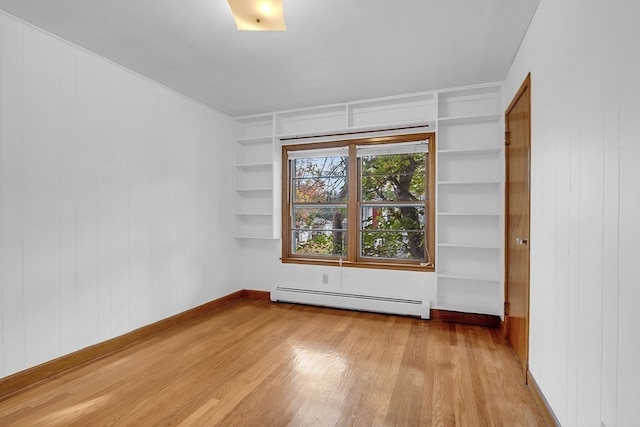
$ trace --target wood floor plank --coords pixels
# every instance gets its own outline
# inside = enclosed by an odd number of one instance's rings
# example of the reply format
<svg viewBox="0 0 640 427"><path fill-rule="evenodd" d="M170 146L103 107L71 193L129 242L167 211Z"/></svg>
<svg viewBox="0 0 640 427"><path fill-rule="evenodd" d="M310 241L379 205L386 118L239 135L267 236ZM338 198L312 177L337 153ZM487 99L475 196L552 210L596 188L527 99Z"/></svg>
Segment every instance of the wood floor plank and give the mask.
<svg viewBox="0 0 640 427"><path fill-rule="evenodd" d="M284 426L544 426L544 421L523 381L520 368L499 330L476 326L429 321L413 318L276 303L262 300L240 300L104 357L59 375L0 402L0 425L7 426Z"/></svg>
<svg viewBox="0 0 640 427"><path fill-rule="evenodd" d="M427 342L423 336L425 322L415 320L410 326L408 339L405 346L398 376L389 402L385 420L385 425L419 425L422 412L423 396L427 385L425 376L426 372L425 365L428 359Z"/></svg>

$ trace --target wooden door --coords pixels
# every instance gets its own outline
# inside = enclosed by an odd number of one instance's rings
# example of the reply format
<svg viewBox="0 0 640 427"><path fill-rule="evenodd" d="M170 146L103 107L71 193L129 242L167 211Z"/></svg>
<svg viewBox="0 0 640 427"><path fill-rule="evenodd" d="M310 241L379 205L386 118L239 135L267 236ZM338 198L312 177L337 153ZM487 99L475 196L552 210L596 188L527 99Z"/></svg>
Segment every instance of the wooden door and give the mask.
<svg viewBox="0 0 640 427"><path fill-rule="evenodd" d="M530 78L529 74L506 111L505 119L506 133L506 209L505 266L506 270L505 301L505 331L509 342L522 366L526 382L526 374L528 367L529 323L529 268L530 246L529 238L530 222Z"/></svg>

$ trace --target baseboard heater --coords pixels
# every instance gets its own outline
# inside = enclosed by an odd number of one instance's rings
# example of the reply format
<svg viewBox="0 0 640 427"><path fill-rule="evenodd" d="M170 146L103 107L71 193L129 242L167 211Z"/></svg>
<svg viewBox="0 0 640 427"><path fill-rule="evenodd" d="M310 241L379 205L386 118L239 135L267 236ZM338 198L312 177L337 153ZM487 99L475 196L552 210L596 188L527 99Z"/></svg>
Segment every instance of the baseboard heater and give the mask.
<svg viewBox="0 0 640 427"><path fill-rule="evenodd" d="M281 286L276 286L271 290L270 297L271 301L297 303L312 305L392 314L418 316L424 319L429 319L430 315L430 300L422 300L377 296L330 291L315 290Z"/></svg>

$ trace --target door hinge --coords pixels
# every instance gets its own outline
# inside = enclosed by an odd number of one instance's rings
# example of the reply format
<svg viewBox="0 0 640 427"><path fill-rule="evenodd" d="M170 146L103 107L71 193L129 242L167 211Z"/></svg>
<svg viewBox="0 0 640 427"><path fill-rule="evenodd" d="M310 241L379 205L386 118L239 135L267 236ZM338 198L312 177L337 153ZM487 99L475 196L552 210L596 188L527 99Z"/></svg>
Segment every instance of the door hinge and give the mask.
<svg viewBox="0 0 640 427"><path fill-rule="evenodd" d="M506 131L505 134L505 144L506 146L510 145L511 141L510 134L510 132Z"/></svg>
<svg viewBox="0 0 640 427"><path fill-rule="evenodd" d="M510 303L506 302L504 304L504 315L508 317L510 315L509 308L509 304Z"/></svg>

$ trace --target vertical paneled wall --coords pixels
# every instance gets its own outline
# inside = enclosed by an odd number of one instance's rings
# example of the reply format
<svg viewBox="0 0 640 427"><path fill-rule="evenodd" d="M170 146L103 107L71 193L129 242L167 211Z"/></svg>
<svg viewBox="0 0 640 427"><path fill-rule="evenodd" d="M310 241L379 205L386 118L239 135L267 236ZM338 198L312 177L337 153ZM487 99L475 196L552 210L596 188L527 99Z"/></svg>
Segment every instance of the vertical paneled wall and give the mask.
<svg viewBox="0 0 640 427"><path fill-rule="evenodd" d="M233 120L120 67L5 15L0 16L0 378L178 313L236 290L231 275L235 241L231 236L231 170Z"/></svg>
<svg viewBox="0 0 640 427"><path fill-rule="evenodd" d="M542 1L505 82L504 103L508 104L529 70L532 78L532 180L530 369L563 426L637 426L640 419L640 235L640 1L566 1L560 2Z"/></svg>

